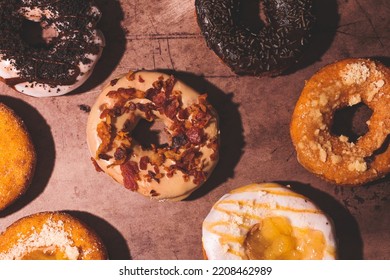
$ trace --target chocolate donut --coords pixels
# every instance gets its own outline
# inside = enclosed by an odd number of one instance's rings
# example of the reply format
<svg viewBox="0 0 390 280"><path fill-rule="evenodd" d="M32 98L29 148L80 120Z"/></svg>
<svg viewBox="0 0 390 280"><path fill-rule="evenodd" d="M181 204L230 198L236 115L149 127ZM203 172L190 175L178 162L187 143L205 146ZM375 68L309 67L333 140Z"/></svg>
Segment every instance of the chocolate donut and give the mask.
<svg viewBox="0 0 390 280"><path fill-rule="evenodd" d="M308 44L315 18L312 12L312 0L262 0L266 21L263 27L255 33L241 23L238 18L241 8L240 1L232 0L195 0L198 23L209 47L236 73L242 75L253 75L257 76L268 75L277 75L295 63L301 56Z"/></svg>
<svg viewBox="0 0 390 280"><path fill-rule="evenodd" d="M91 0L83 1L63 0L59 1L51 0L9 0L0 2L0 79L18 91L25 94L39 97L61 95L73 90L82 84L88 78L101 54L104 43L104 39L101 33L95 27L101 15L100 11L93 4ZM49 31L53 33L46 41L39 44L33 44L26 39L22 32L28 21L40 25L43 33Z"/></svg>

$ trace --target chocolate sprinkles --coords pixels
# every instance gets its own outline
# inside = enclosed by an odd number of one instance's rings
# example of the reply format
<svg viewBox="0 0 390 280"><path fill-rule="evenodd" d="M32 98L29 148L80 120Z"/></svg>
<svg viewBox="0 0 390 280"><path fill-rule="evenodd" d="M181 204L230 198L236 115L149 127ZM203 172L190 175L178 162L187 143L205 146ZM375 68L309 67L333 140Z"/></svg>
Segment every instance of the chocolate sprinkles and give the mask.
<svg viewBox="0 0 390 280"><path fill-rule="evenodd" d="M315 19L312 13L312 0L262 0L267 21L257 33L251 31L239 22L238 17L240 10L240 1L236 0L195 0L198 23L209 47L237 74L258 76L265 75L277 75L295 63L301 57L304 50L308 45Z"/></svg>
<svg viewBox="0 0 390 280"><path fill-rule="evenodd" d="M56 0L0 0L0 54L3 60L8 59L11 63L12 67L18 71L19 80L34 83L43 83L54 87L60 85L73 85L77 80L78 76L82 74L79 65L93 63L86 54L98 54L100 50L100 45L94 41L93 31L101 13L93 7L92 1ZM26 14L35 8L49 13L38 13L40 24L43 30L47 28L54 28L58 34L45 44L37 46L29 44L22 36L23 22L28 21ZM13 81L4 80L8 85L13 86Z"/></svg>

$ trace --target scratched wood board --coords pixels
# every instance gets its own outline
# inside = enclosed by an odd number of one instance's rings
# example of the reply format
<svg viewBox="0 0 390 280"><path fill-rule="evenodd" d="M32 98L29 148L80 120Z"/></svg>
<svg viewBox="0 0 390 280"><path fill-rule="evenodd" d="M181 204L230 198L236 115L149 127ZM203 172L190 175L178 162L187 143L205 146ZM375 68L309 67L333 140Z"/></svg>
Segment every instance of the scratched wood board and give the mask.
<svg viewBox="0 0 390 280"><path fill-rule="evenodd" d="M289 134L290 117L305 81L321 67L338 59L349 57L375 57L388 64L390 53L390 2L386 0L316 0L318 24L312 45L303 62L284 75L274 78L239 77L233 74L206 45L197 25L193 0L168 0L132 1L98 0L98 5L104 14L99 26L108 41L102 58L88 82L74 93L59 97L38 99L22 95L0 84L0 101L14 109L24 120L31 133L38 155L37 170L31 187L21 199L0 214L0 231L22 216L42 211L67 210L93 227L106 243L111 259L201 259L201 224L211 207L222 195L239 186L254 182L275 181L291 185L320 205L335 221L341 259L390 259L390 178L361 187L352 188L338 187L314 176L298 164ZM185 201L174 203L159 203L151 201L127 190L102 173L95 173L86 144L86 123L88 114L80 109L80 105L92 106L103 85L116 76L132 69L161 70L175 75L202 93L208 93L210 101L218 111L221 121L221 161L206 184Z"/></svg>

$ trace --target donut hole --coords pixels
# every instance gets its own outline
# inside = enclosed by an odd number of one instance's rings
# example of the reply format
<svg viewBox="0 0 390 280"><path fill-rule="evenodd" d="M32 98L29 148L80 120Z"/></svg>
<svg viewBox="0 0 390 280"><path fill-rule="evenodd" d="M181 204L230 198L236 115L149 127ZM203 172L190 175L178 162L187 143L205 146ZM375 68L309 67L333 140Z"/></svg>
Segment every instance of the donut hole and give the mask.
<svg viewBox="0 0 390 280"><path fill-rule="evenodd" d="M250 31L254 33L258 33L265 25L268 25L268 21L267 17L265 13L264 2L263 0L249 0L245 1L240 1L239 4L238 22L243 26L244 26Z"/></svg>
<svg viewBox="0 0 390 280"><path fill-rule="evenodd" d="M354 143L361 137L365 135L368 131L368 127L367 123L371 117L373 112L367 105L362 102L355 105L346 107L336 110L333 117L333 123L331 127L331 133L337 136L341 136L342 135L348 137L348 141Z"/></svg>
<svg viewBox="0 0 390 280"><path fill-rule="evenodd" d="M152 147L152 145L157 146L155 147L160 147L168 145L169 137L168 133L165 130L165 124L161 121L155 121L151 122L141 119L133 130L132 133L132 137L144 148L148 149Z"/></svg>
<svg viewBox="0 0 390 280"><path fill-rule="evenodd" d="M52 40L58 36L58 33L55 28L46 24L45 22L38 22L26 19L23 19L22 23L22 27L20 35L23 41L27 43L30 46L34 48L50 48Z"/></svg>

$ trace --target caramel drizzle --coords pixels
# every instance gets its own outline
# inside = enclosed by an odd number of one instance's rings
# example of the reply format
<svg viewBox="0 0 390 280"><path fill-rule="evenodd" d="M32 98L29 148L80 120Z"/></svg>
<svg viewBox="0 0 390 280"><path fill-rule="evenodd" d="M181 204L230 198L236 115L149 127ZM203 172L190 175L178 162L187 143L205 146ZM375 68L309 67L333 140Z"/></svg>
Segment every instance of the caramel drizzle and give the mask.
<svg viewBox="0 0 390 280"><path fill-rule="evenodd" d="M206 223L206 221L203 225L208 231L214 234L219 236L219 241L222 245L226 245L229 246L227 250L228 253L235 255L241 258L242 259L246 259L246 256L244 252L242 252L232 249L228 244L229 243L236 243L242 246L245 240L245 236L236 236L232 234L225 233L217 230L215 228L222 225L228 226L230 223L226 221L217 221L219 222L210 223ZM245 225L237 225L240 227L248 227Z"/></svg>
<svg viewBox="0 0 390 280"><path fill-rule="evenodd" d="M278 205L273 206L268 203L248 203L247 201L239 200L225 200L218 202L214 207L215 210L225 213L229 215L233 214L234 215L240 216L240 211L230 210L220 207L220 205L226 204L230 204L242 206L248 206L252 208L257 209L262 208L270 210L276 210L287 211L297 213L303 213L322 214L322 211L315 209L300 209L294 208ZM245 213L245 217L250 217L257 220L261 219L262 217L255 214L249 213Z"/></svg>
<svg viewBox="0 0 390 280"><path fill-rule="evenodd" d="M216 227L221 226L225 226L227 227L231 225L231 222L227 221L221 221L214 222L210 223L205 222L203 225L208 231L214 234L219 236L219 242L223 245L228 245L229 247L227 250L228 253L238 256L242 259L248 258L242 249L242 252L232 249L228 244L229 242L238 244L239 246L243 246L244 240L245 242L246 235L242 235L238 236L220 231L217 230ZM331 256L336 257L336 248L332 246L328 244L325 250ZM244 224L236 224L237 227L242 228L248 231L252 227ZM293 227L299 231L304 231L304 228Z"/></svg>
<svg viewBox="0 0 390 280"><path fill-rule="evenodd" d="M286 190L276 190L274 189L279 189L281 188L277 185L269 183L264 188L259 190L258 186L257 184L253 184L230 191L229 194L235 194L247 192L263 192L269 194L280 196L298 197L299 198L306 199L304 196L297 193L285 191Z"/></svg>
<svg viewBox="0 0 390 280"><path fill-rule="evenodd" d="M214 234L220 236L220 240L222 244L225 244L229 242L239 243L241 246L246 238L243 236L237 236L233 234L224 233L215 229L215 225L211 224L204 224L205 228Z"/></svg>
<svg viewBox="0 0 390 280"><path fill-rule="evenodd" d="M229 192L229 194L241 193L246 192L258 192L259 190L268 189L273 189L280 188L280 186L276 184L270 183L266 183L268 184L263 184L263 185L262 189L259 189L259 185L257 184L252 184L242 187L235 189Z"/></svg>
<svg viewBox="0 0 390 280"><path fill-rule="evenodd" d="M261 221L262 217L258 215L250 213L243 213L239 210L229 210L222 207L221 205L225 204L230 205L249 206L255 209L262 208L273 210L277 210L288 211L298 213L323 214L320 210L314 209L299 209L276 205L273 208L270 204L264 203L248 203L248 201L238 200L222 200L224 201L217 202L213 209L226 214L230 216L233 215L242 217L244 219L249 218L257 221ZM229 242L236 243L241 247L245 239L245 236L236 236L232 234L222 232L217 230L216 227L220 226L224 226L228 227L235 222L229 221L221 221L223 220L211 223L204 223L204 227L210 232L214 234L219 236L219 240L222 245L227 244ZM298 194L286 192L263 190L264 191L271 194L278 194L288 196L304 198L304 197ZM230 248L226 251L243 259L247 259L245 253ZM335 256L335 248L332 246L327 246L326 250L329 255ZM237 223L234 225L248 231L251 226ZM246 192L246 190L239 189L234 191L234 193ZM248 186L248 190L249 189L254 186Z"/></svg>

